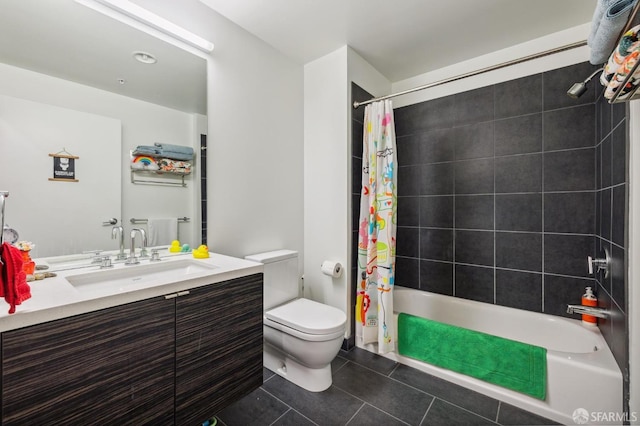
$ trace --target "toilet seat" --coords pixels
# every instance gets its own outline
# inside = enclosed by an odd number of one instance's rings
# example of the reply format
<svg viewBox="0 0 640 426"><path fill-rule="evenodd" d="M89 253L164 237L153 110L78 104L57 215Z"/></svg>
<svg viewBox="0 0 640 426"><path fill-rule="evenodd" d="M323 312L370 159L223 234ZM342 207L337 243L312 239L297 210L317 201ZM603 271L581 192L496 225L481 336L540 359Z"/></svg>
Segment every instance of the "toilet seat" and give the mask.
<svg viewBox="0 0 640 426"><path fill-rule="evenodd" d="M333 339L344 334L346 321L346 315L340 310L334 307L322 304L308 299L300 298L277 307L264 313L264 324L287 333L308 341L321 341Z"/></svg>

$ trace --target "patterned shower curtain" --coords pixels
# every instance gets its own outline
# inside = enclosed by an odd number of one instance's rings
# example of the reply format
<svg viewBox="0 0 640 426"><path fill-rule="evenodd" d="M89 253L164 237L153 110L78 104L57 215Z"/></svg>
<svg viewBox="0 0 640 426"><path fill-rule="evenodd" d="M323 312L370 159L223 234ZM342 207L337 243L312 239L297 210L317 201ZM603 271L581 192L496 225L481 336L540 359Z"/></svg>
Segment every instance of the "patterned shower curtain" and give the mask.
<svg viewBox="0 0 640 426"><path fill-rule="evenodd" d="M397 174L396 145L392 103L388 100L368 104L365 110L362 160L363 164L358 246L358 277L356 307L356 337L364 344L378 342L378 353L385 353L395 350L395 327L393 311L393 290L395 273L397 210Z"/></svg>

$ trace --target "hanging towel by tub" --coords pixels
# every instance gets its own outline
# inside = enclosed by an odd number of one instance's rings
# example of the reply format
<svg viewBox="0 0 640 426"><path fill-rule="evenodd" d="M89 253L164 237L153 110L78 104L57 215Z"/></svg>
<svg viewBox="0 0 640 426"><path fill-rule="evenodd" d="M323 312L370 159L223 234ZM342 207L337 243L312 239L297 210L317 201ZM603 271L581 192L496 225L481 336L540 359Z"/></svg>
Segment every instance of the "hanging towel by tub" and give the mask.
<svg viewBox="0 0 640 426"><path fill-rule="evenodd" d="M173 241L178 239L178 234L177 229L178 223L177 218L149 218L147 222L149 234L149 246L169 245Z"/></svg>
<svg viewBox="0 0 640 426"><path fill-rule="evenodd" d="M30 288L26 280L26 276L23 267L22 255L19 249L10 244L5 242L0 248L1 254L2 264L0 264L0 280L2 285L0 287L0 296L5 298L6 301L10 306L8 313L11 314L15 312L16 306L20 304L31 297Z"/></svg>
<svg viewBox="0 0 640 426"><path fill-rule="evenodd" d="M590 62L595 65L603 64L607 59L615 46L619 35L626 23L630 13L633 7L638 0L598 0L592 20L591 29L587 41L590 48Z"/></svg>
<svg viewBox="0 0 640 426"><path fill-rule="evenodd" d="M636 70L634 74L623 88L620 87L633 68L640 54L640 42L639 38L640 28L640 24L627 31L622 37L616 48L611 55L600 77L600 83L607 87L603 96L607 99L611 99L618 90L621 90L618 99L624 100L633 93L640 82L640 70Z"/></svg>
<svg viewBox="0 0 640 426"><path fill-rule="evenodd" d="M624 86L625 87L620 88L626 78L632 71L640 56L640 44L635 50L628 55L626 57L609 83L605 91L604 96L607 99L612 99L617 90L621 90L618 99L623 100L633 95L633 94L640 83L640 70L638 70L632 75Z"/></svg>
<svg viewBox="0 0 640 426"><path fill-rule="evenodd" d="M194 155L194 151L192 147L186 146L177 145L161 143L155 143L154 146L160 149L160 156L161 156L177 160L187 161L191 161Z"/></svg>
<svg viewBox="0 0 640 426"><path fill-rule="evenodd" d="M634 51L640 46L639 37L640 25L630 29L622 36L620 41L610 56L600 77L600 81L603 86L607 86L609 84L628 55Z"/></svg>

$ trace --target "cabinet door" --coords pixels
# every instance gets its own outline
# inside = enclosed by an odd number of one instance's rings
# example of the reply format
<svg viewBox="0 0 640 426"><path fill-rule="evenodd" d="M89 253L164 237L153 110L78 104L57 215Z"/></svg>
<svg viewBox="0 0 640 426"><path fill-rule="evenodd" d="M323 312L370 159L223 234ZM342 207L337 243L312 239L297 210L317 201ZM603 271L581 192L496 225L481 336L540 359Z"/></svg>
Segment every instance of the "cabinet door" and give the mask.
<svg viewBox="0 0 640 426"><path fill-rule="evenodd" d="M262 383L262 273L191 290L190 294L176 298L176 425L200 424L223 408L259 387Z"/></svg>
<svg viewBox="0 0 640 426"><path fill-rule="evenodd" d="M173 300L156 298L2 333L2 424L45 424L68 425L108 424L173 424L174 394L175 305Z"/></svg>

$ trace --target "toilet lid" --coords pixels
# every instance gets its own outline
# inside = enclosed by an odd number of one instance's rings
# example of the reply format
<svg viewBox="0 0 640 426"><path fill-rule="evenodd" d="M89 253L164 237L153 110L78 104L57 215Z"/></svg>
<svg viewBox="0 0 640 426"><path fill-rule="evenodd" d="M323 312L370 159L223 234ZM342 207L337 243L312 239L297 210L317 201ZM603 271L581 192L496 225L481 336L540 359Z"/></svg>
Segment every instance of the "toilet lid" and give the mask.
<svg viewBox="0 0 640 426"><path fill-rule="evenodd" d="M277 307L264 313L267 319L308 334L328 334L343 330L346 322L346 315L339 309L310 300L301 298Z"/></svg>

